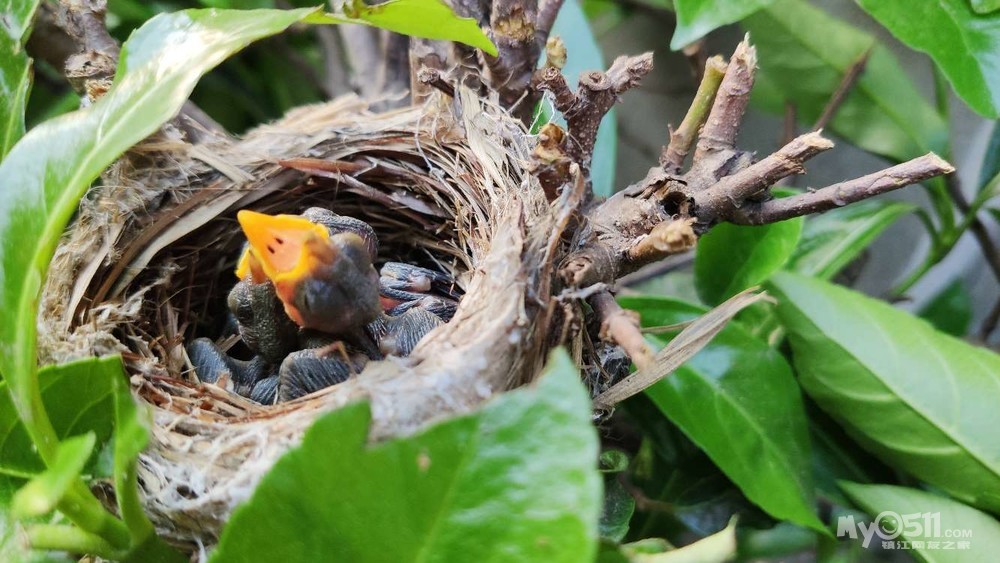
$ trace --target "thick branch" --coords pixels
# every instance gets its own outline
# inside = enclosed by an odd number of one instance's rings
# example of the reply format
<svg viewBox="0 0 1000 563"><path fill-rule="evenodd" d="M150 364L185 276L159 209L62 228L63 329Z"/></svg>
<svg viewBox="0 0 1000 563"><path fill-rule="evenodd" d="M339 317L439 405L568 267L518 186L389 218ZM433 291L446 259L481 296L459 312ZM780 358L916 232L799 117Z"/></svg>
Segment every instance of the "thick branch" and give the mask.
<svg viewBox="0 0 1000 563"><path fill-rule="evenodd" d="M538 0L494 0L490 18L490 28L493 40L499 52L498 57L484 56L486 66L484 72L487 82L499 95L501 103L508 108L515 106L528 91L534 70L541 52L541 46L536 41L536 23L538 16ZM529 122L534 109L532 104L518 104L514 113L525 122Z"/></svg>
<svg viewBox="0 0 1000 563"><path fill-rule="evenodd" d="M624 309L619 305L609 291L605 290L597 293L588 300L600 322L600 339L619 345L633 361L638 369L643 369L650 366L654 357L654 353L645 340L642 334L638 314Z"/></svg>
<svg viewBox="0 0 1000 563"><path fill-rule="evenodd" d="M726 71L727 66L721 57L715 56L707 60L704 73L694 99L686 115L678 128L670 132L670 142L663 152L660 161L667 171L675 174L681 171L684 161L697 135L700 128L704 125Z"/></svg>
<svg viewBox="0 0 1000 563"><path fill-rule="evenodd" d="M955 168L932 152L923 156L878 172L855 179L835 184L805 194L758 203L747 204L723 218L729 222L746 225L758 225L776 222L808 214L819 213L856 202L943 174L950 174Z"/></svg>
<svg viewBox="0 0 1000 563"><path fill-rule="evenodd" d="M696 214L701 224L712 223L718 218L727 216L742 206L744 201L766 189L780 179L795 174L804 172L803 162L821 152L833 148L833 143L816 132L802 135L764 159L730 176L725 177L708 189L697 193L694 197Z"/></svg>
<svg viewBox="0 0 1000 563"><path fill-rule="evenodd" d="M739 128L749 99L749 95L753 85L757 61L755 48L749 44L749 35L737 47L729 63L727 71L721 83L711 111L700 136L694 156L696 162L715 152L733 149Z"/></svg>

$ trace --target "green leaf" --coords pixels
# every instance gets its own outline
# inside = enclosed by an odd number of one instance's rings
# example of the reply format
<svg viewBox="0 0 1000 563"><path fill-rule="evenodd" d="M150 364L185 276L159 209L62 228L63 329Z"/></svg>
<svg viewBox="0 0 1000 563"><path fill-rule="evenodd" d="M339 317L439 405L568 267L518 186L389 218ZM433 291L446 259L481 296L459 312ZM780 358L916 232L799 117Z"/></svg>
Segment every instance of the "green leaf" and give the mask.
<svg viewBox="0 0 1000 563"><path fill-rule="evenodd" d="M790 368L780 354L732 322L701 351L674 373L647 389L646 394L668 418L702 449L750 500L776 518L789 520L820 531L826 530L814 513L815 499L811 475L808 429L801 396ZM622 307L639 312L643 326L666 326L688 321L704 313L705 309L668 298L642 297L619 298Z"/></svg>
<svg viewBox="0 0 1000 563"><path fill-rule="evenodd" d="M635 499L623 485L616 474L607 474L604 480L604 503L599 522L599 533L601 538L617 541L621 541L629 531L630 522L635 510Z"/></svg>
<svg viewBox="0 0 1000 563"><path fill-rule="evenodd" d="M564 351L556 353L546 373L534 386L505 393L473 414L449 420L409 437L368 445L370 414L367 404L350 405L320 418L307 432L300 447L283 456L259 484L250 500L234 512L212 557L215 562L260 560L315 561L317 556L346 561L590 561L595 554L601 498L600 475L597 470L598 440L590 421L591 403L579 380L579 373Z"/></svg>
<svg viewBox="0 0 1000 563"><path fill-rule="evenodd" d="M961 280L956 280L939 293L919 311L918 315L929 322L940 331L958 337L965 336L968 332L972 319L972 302L969 294Z"/></svg>
<svg viewBox="0 0 1000 563"><path fill-rule="evenodd" d="M933 150L940 152L947 142L947 126L943 119L916 89L908 75L889 51L876 43L875 38L799 0L781 0L742 21L757 47L760 64L759 79L781 86L769 91L782 97L767 100L757 96L752 99L773 111L781 112L786 102L793 103L801 120L810 128L818 118L849 68L869 49L873 49L865 70L842 104L828 127L857 146L897 161L906 160Z"/></svg>
<svg viewBox="0 0 1000 563"><path fill-rule="evenodd" d="M353 0L344 4L344 11L347 17L332 15L311 18L311 23L352 23L372 26L407 35L431 39L457 41L480 49L493 56L498 56L497 48L481 29L475 19L460 17L446 4L440 0L392 0L380 4L366 5L359 0Z"/></svg>
<svg viewBox="0 0 1000 563"><path fill-rule="evenodd" d="M774 295L779 299L777 311L788 333L800 384L813 399L843 425L861 445L898 470L905 471L965 501L1000 512L1000 448L996 447L995 430L1000 424L1000 356L934 330L928 323L885 303L829 283L789 273L780 273L770 280Z"/></svg>
<svg viewBox="0 0 1000 563"><path fill-rule="evenodd" d="M977 113L990 118L1000 117L1000 75L997 71L997 54L1000 49L1000 14L983 15L975 13L967 0L939 0L916 2L909 0L857 0L858 4L902 42L914 49L928 54L943 72L959 96Z"/></svg>
<svg viewBox="0 0 1000 563"><path fill-rule="evenodd" d="M896 533L894 526L901 525L899 540L923 541L923 548L910 543L910 547L922 561L952 563L959 562L992 561L1000 551L1000 523L989 515L950 499L912 488L886 485L866 485L841 481L840 486L853 501L876 519L890 528L884 536L875 531L872 537L878 542ZM855 527L855 532L859 540L863 538L862 532ZM963 541L968 543L962 547L959 543ZM937 542L936 547L930 542Z"/></svg>
<svg viewBox="0 0 1000 563"><path fill-rule="evenodd" d="M59 439L81 434L94 433L98 447L103 446L112 438L113 414L112 378L121 376L121 362L119 356L100 358L89 358L58 365L45 367L38 371L38 379L44 404ZM6 387L6 382L0 382L0 473L29 477L45 470L45 465L33 448L30 437L18 417ZM96 470L98 449L94 451L86 468L92 471Z"/></svg>
<svg viewBox="0 0 1000 563"><path fill-rule="evenodd" d="M787 269L822 279L831 279L856 258L890 226L903 216L917 208L912 204L879 199L860 202L807 218L805 222L801 239L788 264Z"/></svg>
<svg viewBox="0 0 1000 563"><path fill-rule="evenodd" d="M34 377L38 296L57 242L86 188L114 159L175 115L194 87L197 78L252 41L278 32L314 13L313 9L289 11L250 11L193 10L154 17L131 36L122 49L114 87L94 105L41 124L22 137L0 166L0 175L4 180L5 196L0 201L0 272L0 310L5 311L5 321L0 324L0 372L4 373L21 419L33 421L28 429L43 458L53 457L55 445L54 434L45 415Z"/></svg>
<svg viewBox="0 0 1000 563"><path fill-rule="evenodd" d="M585 71L606 69L601 49L578 0L565 0L553 26L552 35L561 37L565 43L569 57L563 71L571 87L575 87L578 76ZM608 197L614 193L614 182L617 147L617 112L613 109L605 115L598 130L591 167L591 177L594 194L599 197Z"/></svg>
<svg viewBox="0 0 1000 563"><path fill-rule="evenodd" d="M25 110L32 79L31 61L24 49L34 15L41 0L6 0L0 13L0 160L4 157L25 131Z"/></svg>
<svg viewBox="0 0 1000 563"><path fill-rule="evenodd" d="M765 281L775 272L782 268L792 255L801 234L803 222L801 217L777 223L760 226L741 226L725 223L715 226L698 241L694 263L695 281L700 298L707 304L716 305L744 290Z"/></svg>
<svg viewBox="0 0 1000 563"><path fill-rule="evenodd" d="M12 503L12 514L21 519L42 516L52 512L81 473L93 450L96 443L96 436L91 432L60 441L55 461L47 470L30 481L15 494Z"/></svg>
<svg viewBox="0 0 1000 563"><path fill-rule="evenodd" d="M988 14L1000 10L1000 0L970 0L970 3L974 11L979 14Z"/></svg>
<svg viewBox="0 0 1000 563"><path fill-rule="evenodd" d="M720 563L734 560L737 548L736 531L736 522L735 517L723 530L680 548L674 548L662 540L643 540L629 544L622 545L621 549L627 556L629 561L637 563Z"/></svg>
<svg viewBox="0 0 1000 563"><path fill-rule="evenodd" d="M670 45L671 49L676 51L697 40L715 29L738 21L771 4L775 0L673 0L676 11L676 25Z"/></svg>

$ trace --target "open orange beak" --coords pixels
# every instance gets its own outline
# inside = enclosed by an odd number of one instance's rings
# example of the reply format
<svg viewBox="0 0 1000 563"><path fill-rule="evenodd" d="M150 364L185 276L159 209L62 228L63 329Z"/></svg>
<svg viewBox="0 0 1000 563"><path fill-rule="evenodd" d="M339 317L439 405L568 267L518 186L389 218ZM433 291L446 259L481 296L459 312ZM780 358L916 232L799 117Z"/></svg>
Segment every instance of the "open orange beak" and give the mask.
<svg viewBox="0 0 1000 563"><path fill-rule="evenodd" d="M245 255L248 269L253 275L253 267L256 262L265 276L277 286L283 282L296 282L312 272L318 258L314 250L318 247L328 247L330 236L326 228L301 217L290 215L269 215L242 209L236 216L249 242L250 247ZM238 268L237 275L242 271Z"/></svg>

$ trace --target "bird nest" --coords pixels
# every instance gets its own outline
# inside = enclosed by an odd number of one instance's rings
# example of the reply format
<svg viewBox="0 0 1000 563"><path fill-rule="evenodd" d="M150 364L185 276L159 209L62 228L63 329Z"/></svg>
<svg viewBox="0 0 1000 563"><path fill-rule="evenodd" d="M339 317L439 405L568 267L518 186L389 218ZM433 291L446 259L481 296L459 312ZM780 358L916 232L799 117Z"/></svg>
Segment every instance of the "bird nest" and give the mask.
<svg viewBox="0 0 1000 563"><path fill-rule="evenodd" d="M555 339L546 335L553 318L548 284L565 217L562 199L550 204L536 180L524 171L533 144L520 123L471 92L460 91L454 99L439 94L422 106L375 114L356 96L298 109L278 121L252 131L239 140L191 129L182 116L132 150L104 174L102 183L88 194L58 250L44 292L40 319L40 360L44 365L92 355L123 354L135 395L152 409L151 444L140 458L139 478L145 506L163 536L187 544L213 544L233 508L248 497L260 478L321 414L353 401L371 401L373 440L407 434L433 421L471 410L497 393L534 379ZM379 260L402 260L441 268L453 275L464 294L453 320L428 333L409 357L370 362L360 374L343 383L287 403L264 406L197 379L183 346L197 336L217 336L243 239L234 217L241 208L270 213L299 213L314 204L362 219L372 225L380 238Z"/></svg>

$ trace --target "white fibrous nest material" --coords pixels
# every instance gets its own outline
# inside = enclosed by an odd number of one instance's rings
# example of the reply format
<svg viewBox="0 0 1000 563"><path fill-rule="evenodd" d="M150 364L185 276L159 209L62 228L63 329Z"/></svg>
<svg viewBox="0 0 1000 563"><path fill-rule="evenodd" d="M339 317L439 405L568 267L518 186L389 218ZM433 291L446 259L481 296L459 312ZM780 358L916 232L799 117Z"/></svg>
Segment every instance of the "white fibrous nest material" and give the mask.
<svg viewBox="0 0 1000 563"><path fill-rule="evenodd" d="M151 406L154 422L150 447L140 456L140 482L146 509L164 537L190 545L212 545L234 507L248 498L259 479L322 413L359 399L372 403L372 440L410 434L432 421L469 411L497 393L532 380L538 373L552 341L547 324L565 323L553 310L549 286L562 221L568 216L559 201L549 204L536 180L524 171L533 144L521 125L497 107L463 89L455 100L438 94L425 105L375 115L355 96L295 110L279 121L254 130L238 141L208 133L192 145L192 132L177 120L121 158L84 200L57 253L44 293L39 323L41 363L49 364L86 356L122 353L137 397ZM259 405L216 386L197 382L183 346L218 318L225 312L225 295L236 280L232 271L243 241L234 214L245 207L268 213L298 213L315 204L368 221L380 236L380 258L430 262L453 273L465 294L453 320L429 333L408 358L371 362L359 376L296 401L270 406ZM328 162L324 170L303 172L301 158Z"/></svg>

